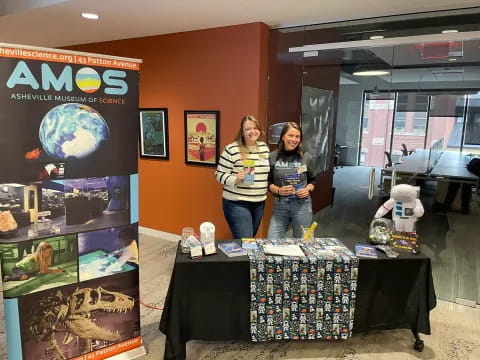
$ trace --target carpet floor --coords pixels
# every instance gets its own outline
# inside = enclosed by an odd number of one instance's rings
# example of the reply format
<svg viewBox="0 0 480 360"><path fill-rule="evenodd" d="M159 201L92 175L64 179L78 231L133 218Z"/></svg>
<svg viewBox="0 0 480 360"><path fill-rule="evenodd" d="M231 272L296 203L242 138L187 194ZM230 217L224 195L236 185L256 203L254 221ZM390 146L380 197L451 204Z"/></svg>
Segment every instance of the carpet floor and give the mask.
<svg viewBox="0 0 480 360"><path fill-rule="evenodd" d="M413 337L409 330L374 331L367 334L355 334L350 340L334 342L312 341L286 341L256 344L244 342L216 342L190 341L187 345L187 360L265 360L284 359L311 360L315 359L376 360L409 360L428 359L451 360L480 360L480 307L473 308L439 300L437 307L431 313L431 321L432 335L421 335L426 344L423 352L413 351ZM163 358L165 336L157 329L162 311L158 309L163 306L174 262L176 250L176 243L149 236L141 235L139 243L140 247L140 292L142 301L141 312L142 335L147 353L146 359L159 360ZM0 308L1 319L0 326L0 359L7 359L6 350L3 308L3 302Z"/></svg>

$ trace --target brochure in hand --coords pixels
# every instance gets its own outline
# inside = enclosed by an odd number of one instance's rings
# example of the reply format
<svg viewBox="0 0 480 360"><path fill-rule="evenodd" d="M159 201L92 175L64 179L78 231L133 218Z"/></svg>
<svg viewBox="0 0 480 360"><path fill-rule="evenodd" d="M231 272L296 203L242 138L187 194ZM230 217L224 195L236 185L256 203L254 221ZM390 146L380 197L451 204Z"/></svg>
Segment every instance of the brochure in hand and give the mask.
<svg viewBox="0 0 480 360"><path fill-rule="evenodd" d="M286 186L294 186L295 190L295 192L301 188L301 178L299 173L295 173L293 174L288 174L284 176L284 181ZM294 198L296 197L295 193L291 195L290 194L289 198Z"/></svg>
<svg viewBox="0 0 480 360"><path fill-rule="evenodd" d="M253 185L255 181L255 160L248 159L244 159L243 161L242 159L243 169L245 176L242 183L245 185Z"/></svg>
<svg viewBox="0 0 480 360"><path fill-rule="evenodd" d="M247 250L243 248L238 244L234 242L218 242L218 247L226 256L231 257L235 257L240 256L247 255Z"/></svg>
<svg viewBox="0 0 480 360"><path fill-rule="evenodd" d="M355 253L357 257L361 257L376 258L378 257L377 252L375 246L366 244L359 244L355 245Z"/></svg>
<svg viewBox="0 0 480 360"><path fill-rule="evenodd" d="M255 238L242 238L242 248L247 249L257 250L258 248L258 246Z"/></svg>

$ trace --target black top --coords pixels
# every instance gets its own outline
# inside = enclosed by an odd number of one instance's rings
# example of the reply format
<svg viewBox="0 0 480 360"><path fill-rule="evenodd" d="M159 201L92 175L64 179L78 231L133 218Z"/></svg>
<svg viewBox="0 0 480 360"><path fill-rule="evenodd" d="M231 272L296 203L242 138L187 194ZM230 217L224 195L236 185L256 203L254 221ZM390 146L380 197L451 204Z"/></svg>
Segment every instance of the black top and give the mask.
<svg viewBox="0 0 480 360"><path fill-rule="evenodd" d="M288 182L288 177L297 174L299 175L299 181L298 188L305 188L309 184L316 185L316 179L315 166L313 158L309 153L304 153L303 157L296 152L282 151L275 150L269 154L270 170L268 181L269 185L273 184L280 187L292 184Z"/></svg>

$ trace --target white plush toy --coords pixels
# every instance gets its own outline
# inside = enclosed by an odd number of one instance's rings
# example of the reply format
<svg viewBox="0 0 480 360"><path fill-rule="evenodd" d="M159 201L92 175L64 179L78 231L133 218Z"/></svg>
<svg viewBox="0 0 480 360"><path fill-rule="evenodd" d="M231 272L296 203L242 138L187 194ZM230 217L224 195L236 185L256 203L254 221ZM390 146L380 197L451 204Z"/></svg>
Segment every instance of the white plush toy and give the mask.
<svg viewBox="0 0 480 360"><path fill-rule="evenodd" d="M379 218L383 216L393 209L392 214L392 219L394 223L395 230L405 232L415 232L415 223L419 217L423 216L424 210L422 203L417 197L417 191L415 187L406 184L395 185L391 190L390 199L385 202L377 211L374 218Z"/></svg>

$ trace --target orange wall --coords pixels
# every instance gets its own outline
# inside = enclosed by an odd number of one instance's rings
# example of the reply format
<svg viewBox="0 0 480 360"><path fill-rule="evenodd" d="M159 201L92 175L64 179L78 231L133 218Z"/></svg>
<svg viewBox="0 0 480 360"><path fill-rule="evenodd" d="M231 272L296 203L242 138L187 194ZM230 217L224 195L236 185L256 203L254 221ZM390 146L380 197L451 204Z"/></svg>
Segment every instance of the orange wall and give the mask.
<svg viewBox="0 0 480 360"><path fill-rule="evenodd" d="M232 237L222 213L222 186L215 180L213 167L186 165L184 161L184 110L220 110L220 150L234 138L238 130L241 117L246 114L254 114L266 127L266 105L268 38L268 27L262 22L242 25L102 43L73 46L68 49L143 59L140 72L140 107L168 107L168 116L170 160L139 160L139 191L140 225L158 230L179 234L183 226L193 226L197 231L201 222L210 221L216 225L216 239ZM270 210L267 211L259 236L266 236Z"/></svg>

